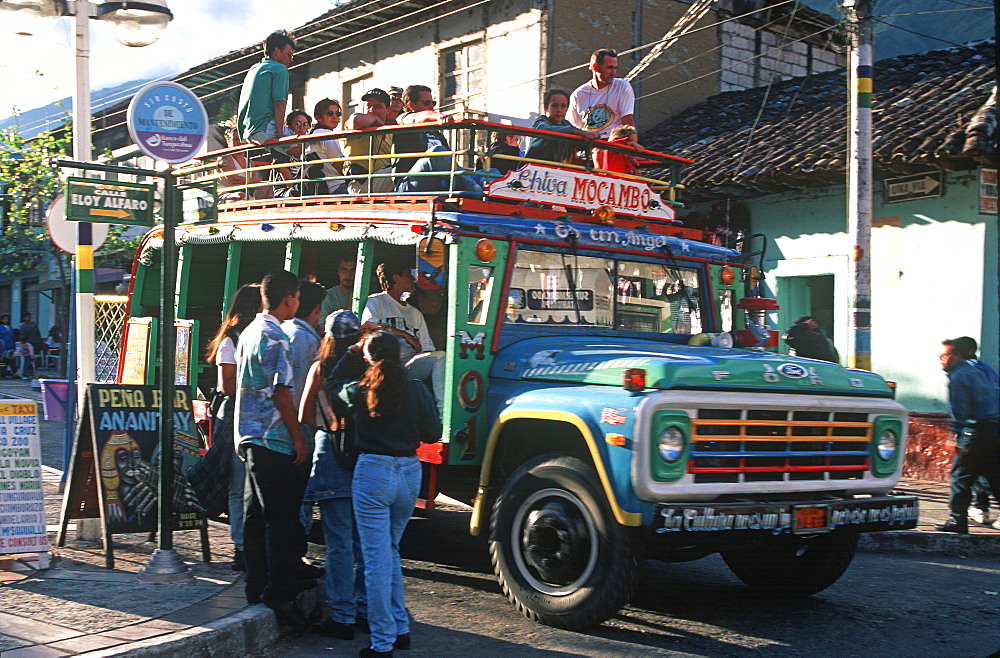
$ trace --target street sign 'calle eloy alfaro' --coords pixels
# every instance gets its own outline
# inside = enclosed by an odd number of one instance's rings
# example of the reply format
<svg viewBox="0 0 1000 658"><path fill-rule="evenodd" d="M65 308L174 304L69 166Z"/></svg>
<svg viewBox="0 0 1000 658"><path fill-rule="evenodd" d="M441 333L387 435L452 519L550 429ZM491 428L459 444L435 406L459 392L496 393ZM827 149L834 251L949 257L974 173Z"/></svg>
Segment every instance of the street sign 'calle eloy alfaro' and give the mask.
<svg viewBox="0 0 1000 658"><path fill-rule="evenodd" d="M150 184L142 184L79 178L69 178L66 188L66 217L68 221L75 221L146 226L153 226L154 185Z"/></svg>

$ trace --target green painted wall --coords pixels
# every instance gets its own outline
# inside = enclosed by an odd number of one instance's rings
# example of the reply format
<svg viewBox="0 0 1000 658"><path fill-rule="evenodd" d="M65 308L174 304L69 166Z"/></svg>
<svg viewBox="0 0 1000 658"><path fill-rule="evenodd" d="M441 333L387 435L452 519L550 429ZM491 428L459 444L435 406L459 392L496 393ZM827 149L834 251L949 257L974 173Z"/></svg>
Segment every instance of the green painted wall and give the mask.
<svg viewBox="0 0 1000 658"><path fill-rule="evenodd" d="M998 368L998 249L997 216L978 215L976 172L948 172L944 197L890 204L883 204L881 184L875 185L872 240L872 364L875 371L898 383L898 399L913 412L946 412L946 379L938 364L941 339L963 335L975 337L981 343L981 357L994 368ZM808 313L809 294L803 291L803 276L834 275L833 336L842 359L846 363L847 339L848 256L852 244L846 233L846 190L844 186L771 195L744 202L750 209L753 230L770 236L765 267L766 283L783 307L770 321L783 332L796 316Z"/></svg>

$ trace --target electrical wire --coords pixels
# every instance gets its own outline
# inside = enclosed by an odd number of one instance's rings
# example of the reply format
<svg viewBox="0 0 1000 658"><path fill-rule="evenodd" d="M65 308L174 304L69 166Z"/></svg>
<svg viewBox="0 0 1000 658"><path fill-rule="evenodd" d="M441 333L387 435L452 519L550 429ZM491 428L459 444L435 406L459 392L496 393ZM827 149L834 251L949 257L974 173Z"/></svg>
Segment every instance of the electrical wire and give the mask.
<svg viewBox="0 0 1000 658"><path fill-rule="evenodd" d="M942 38L936 37L905 28L895 24L880 20L876 18L872 18L872 20L881 24L891 27L919 36L942 42L957 47L961 47L962 45Z"/></svg>
<svg viewBox="0 0 1000 658"><path fill-rule="evenodd" d="M873 18L886 18L906 16L923 15L946 13L963 12L982 10L992 10L992 7L982 6L973 7L961 9L934 10L930 11L916 12L898 13L873 16Z"/></svg>

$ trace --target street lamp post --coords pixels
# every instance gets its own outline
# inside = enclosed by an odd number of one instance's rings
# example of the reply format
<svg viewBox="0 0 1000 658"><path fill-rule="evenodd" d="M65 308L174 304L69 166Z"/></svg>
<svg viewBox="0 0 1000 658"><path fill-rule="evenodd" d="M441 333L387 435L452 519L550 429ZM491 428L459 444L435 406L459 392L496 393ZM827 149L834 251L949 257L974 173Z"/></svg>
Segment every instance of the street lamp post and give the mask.
<svg viewBox="0 0 1000 658"><path fill-rule="evenodd" d="M5 12L8 25L15 33L28 36L46 31L62 16L72 16L74 25L75 75L72 130L74 159L79 162L92 162L91 121L91 101L89 67L90 52L89 23L91 19L101 20L115 27L117 40L126 46L139 47L153 44L172 17L165 0L91 2L87 0L0 0L0 9ZM85 384L96 380L93 238L90 222L78 222L75 258L76 348L78 408L82 410ZM101 536L97 522L82 520L78 524L81 538L95 540Z"/></svg>

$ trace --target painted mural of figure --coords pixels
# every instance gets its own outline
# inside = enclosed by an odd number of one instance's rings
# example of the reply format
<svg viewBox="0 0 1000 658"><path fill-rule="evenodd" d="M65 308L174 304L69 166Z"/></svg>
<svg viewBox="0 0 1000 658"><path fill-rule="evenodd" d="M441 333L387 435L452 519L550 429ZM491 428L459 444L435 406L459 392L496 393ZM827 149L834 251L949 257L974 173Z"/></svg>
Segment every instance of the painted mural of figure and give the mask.
<svg viewBox="0 0 1000 658"><path fill-rule="evenodd" d="M149 464L143 461L139 444L125 431L113 431L103 449L101 455L101 476L105 491L106 513L109 520L117 522L142 521L144 516L154 509L156 502L156 489L149 486L147 474L151 470Z"/></svg>

